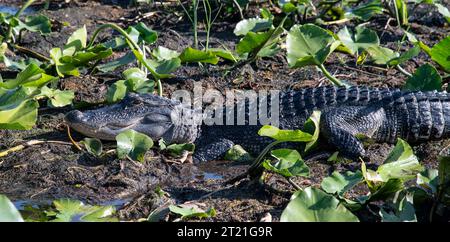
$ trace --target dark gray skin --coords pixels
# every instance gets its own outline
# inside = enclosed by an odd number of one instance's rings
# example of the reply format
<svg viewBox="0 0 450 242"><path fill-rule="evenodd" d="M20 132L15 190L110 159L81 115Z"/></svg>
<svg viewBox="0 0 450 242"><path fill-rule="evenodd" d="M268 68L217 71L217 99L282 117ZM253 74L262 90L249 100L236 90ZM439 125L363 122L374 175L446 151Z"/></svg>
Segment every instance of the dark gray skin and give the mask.
<svg viewBox="0 0 450 242"><path fill-rule="evenodd" d="M361 157L367 157L362 142L355 137L362 134L376 142L395 143L399 137L411 143L447 138L450 134L450 95L445 92L407 92L396 89L383 89L364 87L353 87L347 88L329 87L310 88L297 91L285 91L280 94L280 129L301 129L304 123L314 110L321 110L320 132L327 142L336 147L342 155L355 159ZM197 149L194 154L194 160L198 162L213 160L219 158L234 144L240 144L248 151L255 154L261 151L272 140L266 137L261 137L256 134L262 125L225 125L199 125L202 117L192 110L183 106L179 102L148 94L129 94L125 99L116 104L98 109L83 112L73 111L67 114L65 121L74 129L88 136L109 140L114 140L116 135L125 129L132 129L145 134L155 140L162 138L169 143L178 143L195 142ZM181 117L182 112L189 114ZM237 112L245 112L236 108Z"/></svg>

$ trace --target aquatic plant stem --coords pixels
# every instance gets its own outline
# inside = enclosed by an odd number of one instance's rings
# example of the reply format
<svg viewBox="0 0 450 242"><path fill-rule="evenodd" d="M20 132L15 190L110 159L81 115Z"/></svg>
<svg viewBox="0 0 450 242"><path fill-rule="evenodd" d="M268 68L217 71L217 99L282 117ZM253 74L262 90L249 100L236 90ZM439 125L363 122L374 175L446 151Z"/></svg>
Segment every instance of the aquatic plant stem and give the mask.
<svg viewBox="0 0 450 242"><path fill-rule="evenodd" d="M400 18L398 8L396 0L392 0L394 7L395 15L397 23L397 25L400 29L402 25L402 23L401 25Z"/></svg>
<svg viewBox="0 0 450 242"><path fill-rule="evenodd" d="M270 150L275 146L283 142L281 141L274 141L265 147L264 149L258 156L254 161L247 171L239 175L224 182L224 184L231 184L243 179L246 177L251 174L261 166L263 159Z"/></svg>
<svg viewBox="0 0 450 242"><path fill-rule="evenodd" d="M344 86L344 84L338 79L332 75L326 70L323 64L321 64L317 66L320 68L320 69L324 74L334 85L339 86Z"/></svg>
<svg viewBox="0 0 450 242"><path fill-rule="evenodd" d="M35 0L29 0L15 13L14 17L17 18L25 11L25 9L29 7ZM13 28L9 24L7 34L5 38L6 42L7 41L12 37L12 32Z"/></svg>
<svg viewBox="0 0 450 242"><path fill-rule="evenodd" d="M158 94L162 96L163 90L162 92L162 87L160 79L160 75L149 65L145 59L144 54L142 50L134 40L130 37L126 31L119 26L113 23L108 23L100 26L96 29L89 43L86 48L87 49L93 46L93 44L95 41L100 32L104 30L104 29L111 28L119 32L122 36L126 38L127 41L126 41L139 63L140 63L146 67L154 77L157 83L158 90Z"/></svg>
<svg viewBox="0 0 450 242"><path fill-rule="evenodd" d="M197 50L198 48L198 11L199 0L193 0L193 6L194 4L193 13L193 22L194 40L194 45Z"/></svg>

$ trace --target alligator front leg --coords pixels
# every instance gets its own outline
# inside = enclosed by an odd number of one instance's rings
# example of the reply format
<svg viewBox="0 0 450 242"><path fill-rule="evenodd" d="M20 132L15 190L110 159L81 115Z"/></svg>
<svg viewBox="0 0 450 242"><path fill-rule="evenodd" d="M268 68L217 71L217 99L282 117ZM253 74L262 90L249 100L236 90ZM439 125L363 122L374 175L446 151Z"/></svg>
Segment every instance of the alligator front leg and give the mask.
<svg viewBox="0 0 450 242"><path fill-rule="evenodd" d="M371 106L351 106L331 108L322 112L321 119L321 132L324 137L327 138L329 143L333 145L339 150L341 154L351 159L366 158L366 153L363 144L358 138L358 136L363 136L369 138L375 138L375 137L386 120L386 115L385 110L381 107L375 105Z"/></svg>
<svg viewBox="0 0 450 242"><path fill-rule="evenodd" d="M208 144L203 145L199 145L194 153L193 158L194 163L198 163L203 162L215 160L221 158L227 151L233 147L234 143L231 141L223 138Z"/></svg>

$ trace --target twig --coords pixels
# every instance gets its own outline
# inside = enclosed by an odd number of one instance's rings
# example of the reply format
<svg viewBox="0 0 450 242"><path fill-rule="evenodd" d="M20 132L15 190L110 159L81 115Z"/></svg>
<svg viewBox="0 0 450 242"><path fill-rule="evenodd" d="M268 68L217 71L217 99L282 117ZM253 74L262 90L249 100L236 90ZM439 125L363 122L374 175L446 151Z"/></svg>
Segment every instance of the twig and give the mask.
<svg viewBox="0 0 450 242"><path fill-rule="evenodd" d="M396 69L405 75L409 77L412 77L412 74L408 72L399 65L394 66L396 67Z"/></svg>
<svg viewBox="0 0 450 242"><path fill-rule="evenodd" d="M82 151L82 149L72 137L71 134L70 130L70 126L66 125L67 129L67 133L70 141L71 141L71 145L72 143L78 150Z"/></svg>
<svg viewBox="0 0 450 242"><path fill-rule="evenodd" d="M23 144L18 145L0 152L0 157L2 157L6 156L11 153L14 152L22 150L27 147L34 145L42 144L46 143L50 143L66 145L72 145L72 143L61 141L54 141L48 140L50 141L40 140L32 140L28 141Z"/></svg>
<svg viewBox="0 0 450 242"><path fill-rule="evenodd" d="M19 18L23 11L31 5L35 0L29 0L15 13L14 17L17 18ZM10 38L14 36L12 36L13 27L12 29L11 24L9 24L8 27L7 34L5 38L5 41L9 41Z"/></svg>
<svg viewBox="0 0 450 242"><path fill-rule="evenodd" d="M241 20L245 19L244 18L243 11L238 2L236 1L238 0L233 0L233 4L238 8L240 15Z"/></svg>
<svg viewBox="0 0 450 242"><path fill-rule="evenodd" d="M290 178L286 178L289 183L290 184L297 190L301 190L303 189Z"/></svg>
<svg viewBox="0 0 450 242"><path fill-rule="evenodd" d="M18 51L23 53L26 54L30 55L42 61L50 62L51 60L51 59L38 52L32 50L18 45L12 45L13 48L18 50Z"/></svg>

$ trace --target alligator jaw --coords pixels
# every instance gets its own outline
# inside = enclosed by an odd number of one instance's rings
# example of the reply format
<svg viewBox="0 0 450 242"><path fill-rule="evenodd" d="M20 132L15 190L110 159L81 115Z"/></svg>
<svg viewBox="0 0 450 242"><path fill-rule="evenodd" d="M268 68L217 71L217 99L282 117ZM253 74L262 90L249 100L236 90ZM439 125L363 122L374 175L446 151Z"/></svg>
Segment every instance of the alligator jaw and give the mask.
<svg viewBox="0 0 450 242"><path fill-rule="evenodd" d="M64 118L65 123L78 132L90 137L98 138L104 140L115 140L116 135L128 129L132 129L135 123L127 125L118 124L120 125L114 124L99 124L94 122L90 122L86 115L81 112L77 110L75 110L68 113Z"/></svg>
<svg viewBox="0 0 450 242"><path fill-rule="evenodd" d="M162 97L149 94L135 94L129 93L123 100L115 104L92 110L81 112L77 110L69 112L65 118L65 122L73 129L87 136L107 140L114 140L117 135L125 130L132 129L136 131L147 135L154 140L162 138L168 143L175 142L190 142L195 140L197 136L196 124L184 121L182 113L193 114L192 110L186 108L178 102Z"/></svg>

